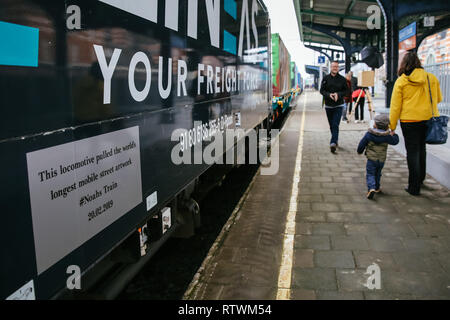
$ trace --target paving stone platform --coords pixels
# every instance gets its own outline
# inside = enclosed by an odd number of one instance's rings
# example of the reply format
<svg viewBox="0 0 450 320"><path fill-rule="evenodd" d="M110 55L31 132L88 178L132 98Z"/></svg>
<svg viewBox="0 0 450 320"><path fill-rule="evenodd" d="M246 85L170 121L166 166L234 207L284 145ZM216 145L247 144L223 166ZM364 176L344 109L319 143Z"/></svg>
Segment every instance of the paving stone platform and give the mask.
<svg viewBox="0 0 450 320"><path fill-rule="evenodd" d="M450 192L428 175L420 197L409 196L403 189L408 179L407 160L390 146L381 181L382 192L372 200L366 199L365 169L366 157L356 153L357 145L367 128L367 124L341 124L338 154L331 154L329 148L330 133L324 110L320 106L320 94L307 91L298 101L296 110L292 112L279 138L280 152L280 167L277 176L256 175L245 198L230 220L193 281L184 298L189 299L273 299L277 297L279 271L281 262L286 219L289 210L304 98L307 96L303 147L295 228L290 299L450 299ZM367 267L374 263L380 267L381 289L369 289Z"/></svg>

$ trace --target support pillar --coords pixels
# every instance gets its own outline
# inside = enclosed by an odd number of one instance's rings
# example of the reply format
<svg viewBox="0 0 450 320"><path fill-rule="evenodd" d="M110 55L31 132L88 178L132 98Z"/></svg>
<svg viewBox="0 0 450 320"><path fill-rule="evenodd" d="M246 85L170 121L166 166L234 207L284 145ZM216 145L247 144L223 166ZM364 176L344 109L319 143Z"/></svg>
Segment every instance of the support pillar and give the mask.
<svg viewBox="0 0 450 320"><path fill-rule="evenodd" d="M345 52L345 72L346 74L350 71L351 67L351 54L347 49Z"/></svg>
<svg viewBox="0 0 450 320"><path fill-rule="evenodd" d="M390 102L394 85L397 78L398 62L399 54L398 56L399 44L398 42L399 38L399 24L397 18L397 0L392 0L388 1L384 0L376 0L382 9L385 20L385 41L386 63L386 101L385 99L386 108L390 108Z"/></svg>
<svg viewBox="0 0 450 320"><path fill-rule="evenodd" d="M398 41L399 37L398 34L399 32L398 21L394 20L395 21L390 21L387 25L387 31L386 38L387 46L386 50L387 54L387 68L386 99L386 107L389 108L390 106L390 102L394 85L397 78L398 65L399 53L398 55L399 45ZM395 2L395 0L392 1Z"/></svg>

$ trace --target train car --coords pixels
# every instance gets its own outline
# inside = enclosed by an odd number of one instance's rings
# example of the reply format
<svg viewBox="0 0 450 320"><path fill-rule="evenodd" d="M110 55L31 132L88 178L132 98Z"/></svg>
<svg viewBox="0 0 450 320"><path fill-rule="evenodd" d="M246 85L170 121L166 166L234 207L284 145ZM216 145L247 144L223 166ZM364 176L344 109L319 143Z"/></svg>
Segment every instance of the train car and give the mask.
<svg viewBox="0 0 450 320"><path fill-rule="evenodd" d="M292 83L291 85L293 89L299 89L298 91L300 94L303 90L302 78L297 65L295 62L291 62L291 75Z"/></svg>
<svg viewBox="0 0 450 320"><path fill-rule="evenodd" d="M272 82L272 113L271 118L273 122L280 118L289 108L291 83L291 74L290 65L291 67L290 55L279 34L276 33L271 35Z"/></svg>
<svg viewBox="0 0 450 320"><path fill-rule="evenodd" d="M269 113L271 98L270 56L268 49L271 40L268 13L261 0L192 0L140 1L139 7L131 0L0 0L0 37L2 41L0 53L0 148L2 216L0 238L0 297L4 299L43 299L69 297L116 269L115 279L131 277L118 272L117 266L137 265L152 255L188 218L198 214L199 208L194 196L203 176L212 172L213 164L174 164L172 150L192 150L199 145L203 151L208 145L207 137L226 129L241 128L245 130L263 126Z"/></svg>
<svg viewBox="0 0 450 320"><path fill-rule="evenodd" d="M279 34L275 33L276 34L272 34L272 87L272 91L273 96L280 96L287 92L291 89L291 60L290 55Z"/></svg>
<svg viewBox="0 0 450 320"><path fill-rule="evenodd" d="M297 80L296 76L298 71L297 70L296 63L293 61L291 61L290 70L291 74L290 79L291 77L291 88L296 88L297 86Z"/></svg>
<svg viewBox="0 0 450 320"><path fill-rule="evenodd" d="M274 122L286 115L287 111L290 109L292 101L302 92L301 77L295 62L291 60L291 56L279 34L272 34L271 49L272 57L272 113L269 118Z"/></svg>
<svg viewBox="0 0 450 320"><path fill-rule="evenodd" d="M303 92L302 78L297 65L295 62L291 62L291 86L294 97L293 95L293 99L294 98Z"/></svg>
<svg viewBox="0 0 450 320"><path fill-rule="evenodd" d="M303 77L302 77L300 72L298 72L297 76L298 82L297 80L298 84L298 88L300 89L300 93L302 93L304 90L304 81Z"/></svg>

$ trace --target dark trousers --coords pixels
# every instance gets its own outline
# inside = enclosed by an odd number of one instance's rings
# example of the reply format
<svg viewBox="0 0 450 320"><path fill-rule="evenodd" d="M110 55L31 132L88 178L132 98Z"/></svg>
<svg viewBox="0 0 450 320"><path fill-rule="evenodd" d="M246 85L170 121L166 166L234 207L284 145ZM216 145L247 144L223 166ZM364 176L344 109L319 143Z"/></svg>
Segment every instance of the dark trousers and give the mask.
<svg viewBox="0 0 450 320"><path fill-rule="evenodd" d="M355 120L364 120L364 110L365 98L363 97L361 97L358 103L359 104L355 106ZM360 112L357 111L361 110L360 111ZM360 114L360 118L359 116Z"/></svg>
<svg viewBox="0 0 450 320"><path fill-rule="evenodd" d="M425 179L426 173L426 144L425 142L427 130L427 125L425 120L420 122L401 122L401 127L404 138L407 155L407 161L409 173L408 186L408 191L413 194L419 194L421 185Z"/></svg>
<svg viewBox="0 0 450 320"><path fill-rule="evenodd" d="M377 190L381 187L380 186L381 173L384 166L384 162L378 161L374 161L369 159L367 160L366 169L366 179L368 190L369 191L372 189Z"/></svg>
<svg viewBox="0 0 450 320"><path fill-rule="evenodd" d="M330 144L334 143L336 144L338 143L339 129L339 125L341 120L343 107L341 106L337 106L339 107L329 107L325 108L329 125L330 126L331 136Z"/></svg>

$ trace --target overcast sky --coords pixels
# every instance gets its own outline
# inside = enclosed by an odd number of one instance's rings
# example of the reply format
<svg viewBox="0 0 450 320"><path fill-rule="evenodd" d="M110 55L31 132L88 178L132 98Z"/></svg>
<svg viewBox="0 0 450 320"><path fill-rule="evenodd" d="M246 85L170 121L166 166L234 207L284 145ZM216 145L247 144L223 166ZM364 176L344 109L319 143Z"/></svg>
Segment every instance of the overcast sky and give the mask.
<svg viewBox="0 0 450 320"><path fill-rule="evenodd" d="M318 53L310 49L305 48L300 41L300 37L298 29L297 19L295 13L294 5L292 0L263 0L268 10L271 21L271 33L279 33L291 56L291 60L295 61L303 77L307 75L305 71L304 64L316 64Z"/></svg>

